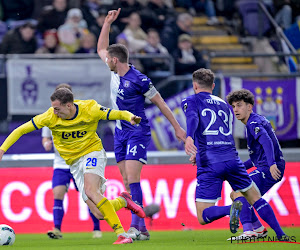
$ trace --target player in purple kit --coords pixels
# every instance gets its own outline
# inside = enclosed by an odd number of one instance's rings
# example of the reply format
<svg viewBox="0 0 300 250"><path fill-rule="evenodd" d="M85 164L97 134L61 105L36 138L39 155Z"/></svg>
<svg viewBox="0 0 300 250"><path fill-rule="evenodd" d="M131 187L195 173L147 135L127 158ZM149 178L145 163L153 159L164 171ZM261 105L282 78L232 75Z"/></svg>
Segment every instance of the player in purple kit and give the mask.
<svg viewBox="0 0 300 250"><path fill-rule="evenodd" d="M270 205L263 199L257 190L256 186L249 176L243 163L238 156L234 143L232 132L232 126L233 116L227 103L219 97L212 95L212 91L214 87L214 74L208 69L199 69L193 73L193 88L196 94L186 98L182 102L182 108L186 116L187 128L187 136L185 144L185 150L187 154L191 156L190 160L193 164L197 163L197 184L195 197L196 201L197 218L200 224L204 225L218 219L230 214L230 231L235 234L239 226L239 217L242 206L242 202L238 200L234 201L230 210L230 206L215 206L215 202L220 199L223 181L227 180L235 192L239 191L244 195L247 200L256 210L262 219L268 223L276 233L278 239L285 240L286 236L279 224Z"/></svg>
<svg viewBox="0 0 300 250"><path fill-rule="evenodd" d="M281 151L280 146L274 131L269 121L264 117L253 112L254 96L249 90L241 89L230 93L227 97L227 101L232 107L236 118L246 125L247 141L250 159L244 162L247 170L254 166L258 169L252 171L249 175L258 188L262 196L274 185L281 180L285 169L285 162ZM240 200L244 205L242 209L240 218L243 228L244 233L239 236L240 239L247 237L262 237L267 235L267 231L259 221L254 212L253 208L241 194L232 192L231 196L233 200Z"/></svg>
<svg viewBox="0 0 300 250"><path fill-rule="evenodd" d="M121 9L109 11L107 15L98 40L97 50L100 57L107 64L111 71L111 97L114 109L134 111L136 115L142 117L141 123L136 127L132 126L121 121L117 121L116 125L114 145L115 155L126 189L131 192L132 198L138 204L142 206L143 196L140 184L140 176L143 165L147 163L147 148L150 142L151 136L150 126L145 114L144 102L146 97L156 105L170 122L174 128L176 137L184 142L186 133L176 120L173 114L153 85L148 77L140 72L131 65L128 64L128 50L124 45L118 44L109 45L109 32L111 24L116 20ZM143 240L149 240L150 236L145 225L145 220L132 214L132 220L128 234L132 239Z"/></svg>

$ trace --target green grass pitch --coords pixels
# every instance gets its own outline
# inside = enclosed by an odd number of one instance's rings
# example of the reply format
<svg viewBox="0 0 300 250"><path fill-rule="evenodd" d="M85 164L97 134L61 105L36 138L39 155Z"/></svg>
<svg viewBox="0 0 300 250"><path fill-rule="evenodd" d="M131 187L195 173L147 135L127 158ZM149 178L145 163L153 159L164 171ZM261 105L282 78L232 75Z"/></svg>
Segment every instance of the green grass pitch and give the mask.
<svg viewBox="0 0 300 250"><path fill-rule="evenodd" d="M108 232L103 233L103 237L100 239L92 239L92 233L63 233L63 239L57 240L49 239L46 234L16 234L16 240L13 246L3 246L0 248L9 248L26 250L27 249L39 250L48 249L53 249L57 250L62 249L78 250L111 249L141 249L145 250L168 249L174 250L185 249L193 249L210 250L219 249L223 250L230 249L254 249L258 248L263 250L272 248L272 250L279 249L300 249L300 244L284 243L260 243L238 244L225 240L231 236L229 230L197 230L193 231L155 231L151 232L151 237L150 241L137 241L132 244L122 245L111 245L116 240L116 236L114 233ZM290 236L295 236L297 243L300 242L300 228L285 228L284 231ZM275 236L274 232L269 228L269 236Z"/></svg>

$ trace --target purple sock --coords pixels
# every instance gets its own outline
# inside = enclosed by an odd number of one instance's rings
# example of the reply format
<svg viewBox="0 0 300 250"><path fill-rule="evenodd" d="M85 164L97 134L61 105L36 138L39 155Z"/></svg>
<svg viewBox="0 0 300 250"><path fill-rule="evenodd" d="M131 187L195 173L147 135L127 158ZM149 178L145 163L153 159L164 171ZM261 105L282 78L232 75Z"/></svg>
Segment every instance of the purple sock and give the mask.
<svg viewBox="0 0 300 250"><path fill-rule="evenodd" d="M202 215L203 219L207 224L212 222L225 216L230 214L230 210L231 206L214 206L207 208L203 210L203 214Z"/></svg>
<svg viewBox="0 0 300 250"><path fill-rule="evenodd" d="M140 187L140 182L136 183L133 183L129 184L130 189L131 191L131 195L134 202L141 206L142 206L143 197L142 192L141 185ZM139 230L140 230L139 227L140 220L141 218L137 216L137 215L132 212L132 219L130 227L134 227Z"/></svg>
<svg viewBox="0 0 300 250"><path fill-rule="evenodd" d="M253 205L253 206L261 218L274 230L276 234L279 239L285 234L282 230L279 224L271 207L263 198L260 198L260 199L256 201Z"/></svg>
<svg viewBox="0 0 300 250"><path fill-rule="evenodd" d="M63 200L54 199L53 213L54 221L54 227L60 230L61 230L62 218L63 220L64 213L63 204Z"/></svg>
<svg viewBox="0 0 300 250"><path fill-rule="evenodd" d="M252 225L254 230L255 230L261 227L262 225L261 223L257 217L253 208L252 209Z"/></svg>
<svg viewBox="0 0 300 250"><path fill-rule="evenodd" d="M248 203L245 197L239 197L234 200L238 200L242 202L243 204L242 209L240 215L240 219L241 223L243 226L243 230L244 232L249 231L253 231L252 224L252 215L251 210L252 206Z"/></svg>
<svg viewBox="0 0 300 250"><path fill-rule="evenodd" d="M145 219L144 218L140 218L139 225L139 230L142 232L146 232L147 230L145 223Z"/></svg>
<svg viewBox="0 0 300 250"><path fill-rule="evenodd" d="M89 208L89 212L90 216L92 219L94 227L93 230L96 231L94 230L99 230L100 232L100 222L99 221L94 215Z"/></svg>

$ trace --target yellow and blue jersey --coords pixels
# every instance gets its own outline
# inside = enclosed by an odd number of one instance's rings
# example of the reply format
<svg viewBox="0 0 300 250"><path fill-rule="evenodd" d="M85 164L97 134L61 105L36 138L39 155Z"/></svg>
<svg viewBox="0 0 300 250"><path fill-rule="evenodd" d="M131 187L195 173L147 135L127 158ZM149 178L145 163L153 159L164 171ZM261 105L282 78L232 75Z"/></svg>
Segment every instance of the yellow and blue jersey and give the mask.
<svg viewBox="0 0 300 250"><path fill-rule="evenodd" d="M93 100L75 100L74 104L76 107L76 115L71 119L62 119L55 115L52 107L48 109L45 113L35 116L28 122L13 131L0 148L6 151L13 143L19 139L19 137L36 129L40 129L46 126L52 131L53 141L58 152L68 165L71 165L74 161L87 154L94 151L99 151L103 149L102 143L96 132L99 120L114 120L118 119L130 121L132 113L124 111L113 110L102 106Z"/></svg>

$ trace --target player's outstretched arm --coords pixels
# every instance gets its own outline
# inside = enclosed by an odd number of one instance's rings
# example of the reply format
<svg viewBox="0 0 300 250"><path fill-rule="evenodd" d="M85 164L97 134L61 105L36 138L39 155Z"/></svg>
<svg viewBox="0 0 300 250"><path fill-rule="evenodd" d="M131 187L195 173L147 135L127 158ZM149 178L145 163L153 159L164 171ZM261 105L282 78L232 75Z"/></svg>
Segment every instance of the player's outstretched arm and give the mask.
<svg viewBox="0 0 300 250"><path fill-rule="evenodd" d="M106 17L99 36L97 46L97 52L100 58L105 62L106 60L107 49L109 45L109 33L111 25L117 18L119 16L121 9L120 7L118 10L110 10L107 15Z"/></svg>
<svg viewBox="0 0 300 250"><path fill-rule="evenodd" d="M31 121L28 122L22 125L17 128L9 135L1 146L0 149L2 153L2 155L23 135L33 131L36 129Z"/></svg>
<svg viewBox="0 0 300 250"><path fill-rule="evenodd" d="M142 118L131 113L131 112L124 110L116 110L113 109L109 110L108 120L124 120L129 122L133 125L139 124Z"/></svg>
<svg viewBox="0 0 300 250"><path fill-rule="evenodd" d="M152 103L154 103L161 111L164 115L169 121L173 127L175 131L175 134L178 140L185 142L186 137L186 133L184 129L183 129L175 118L172 112L159 93L157 93L154 97L150 99Z"/></svg>

